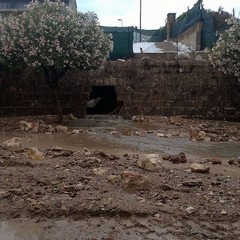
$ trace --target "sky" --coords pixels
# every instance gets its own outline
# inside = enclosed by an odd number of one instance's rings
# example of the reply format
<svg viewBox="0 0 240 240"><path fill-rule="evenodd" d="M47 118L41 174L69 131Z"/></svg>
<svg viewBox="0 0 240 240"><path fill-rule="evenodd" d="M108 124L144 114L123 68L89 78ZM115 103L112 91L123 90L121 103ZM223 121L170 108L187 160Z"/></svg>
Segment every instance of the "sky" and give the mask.
<svg viewBox="0 0 240 240"><path fill-rule="evenodd" d="M167 13L176 13L178 17L182 13L186 11L188 7L192 8L197 1L197 0L77 0L78 11L84 12L91 11L95 12L97 14L101 26L135 26L139 27L140 23L140 1L142 2L142 29L157 29L165 25ZM220 6L223 7L224 11L232 12L233 8L235 9L236 16L239 16L240 10L240 0L203 0L203 4L205 9L209 9L217 11Z"/></svg>

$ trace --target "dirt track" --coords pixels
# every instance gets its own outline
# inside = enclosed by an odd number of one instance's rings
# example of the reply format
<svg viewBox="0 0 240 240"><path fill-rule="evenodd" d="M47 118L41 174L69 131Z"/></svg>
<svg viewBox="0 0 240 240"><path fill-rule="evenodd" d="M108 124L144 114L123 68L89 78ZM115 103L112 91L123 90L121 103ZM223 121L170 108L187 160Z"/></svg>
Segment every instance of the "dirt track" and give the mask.
<svg viewBox="0 0 240 240"><path fill-rule="evenodd" d="M240 146L240 123L233 123L193 120L178 118L153 118L135 119L136 123L119 127L105 125L100 129L95 126L81 126L74 120L70 120L65 123L68 127L66 132L54 132L50 134L46 128L49 124L55 128L51 117L42 117L41 125L35 134L31 129L22 129L19 123L22 118L1 119L0 156L0 216L2 220L0 227L0 240L25 239L109 239L240 239L240 200L240 170L239 166ZM221 157L208 158L202 155L196 158L198 152L186 153L186 162L181 162L180 152L181 144L176 145L176 149L170 145L181 141L185 144L189 143L190 147L198 144L200 148L219 141L223 147L232 143L234 147L232 153L235 158L225 156ZM151 171L139 167L138 160L142 158L145 154L158 154L160 161ZM17 149L9 148L4 145L5 140L15 136L23 139L23 144ZM158 151L153 147L143 148L141 144L153 139L157 135L161 144ZM37 147L44 160L33 160L29 152L30 147ZM190 169L193 163L198 163L211 170L204 173L197 173ZM191 135L193 142L189 140L189 128L202 130L200 132L191 130ZM24 118L29 122L36 122L37 118ZM63 143L59 139L59 135L61 140L66 136L67 141ZM35 230L30 232L26 225ZM73 129L81 131L73 133Z"/></svg>

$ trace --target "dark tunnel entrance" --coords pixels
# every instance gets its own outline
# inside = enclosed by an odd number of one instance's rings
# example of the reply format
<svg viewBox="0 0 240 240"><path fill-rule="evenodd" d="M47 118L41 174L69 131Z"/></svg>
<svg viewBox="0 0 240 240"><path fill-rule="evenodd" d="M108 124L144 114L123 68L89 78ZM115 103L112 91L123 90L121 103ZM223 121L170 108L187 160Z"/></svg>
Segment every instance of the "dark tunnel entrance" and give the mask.
<svg viewBox="0 0 240 240"><path fill-rule="evenodd" d="M116 91L115 86L92 86L92 91L90 94L90 101L88 102L86 110L86 114L92 115L99 114L103 114L102 115L114 113L116 109L117 109L119 104L117 101L117 95Z"/></svg>

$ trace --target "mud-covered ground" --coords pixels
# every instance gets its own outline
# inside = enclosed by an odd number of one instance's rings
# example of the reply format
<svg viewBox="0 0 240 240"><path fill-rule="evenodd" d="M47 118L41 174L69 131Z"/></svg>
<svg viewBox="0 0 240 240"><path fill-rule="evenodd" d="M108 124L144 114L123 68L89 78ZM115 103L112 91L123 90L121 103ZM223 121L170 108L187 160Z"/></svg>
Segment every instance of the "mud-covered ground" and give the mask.
<svg viewBox="0 0 240 240"><path fill-rule="evenodd" d="M63 126L58 126L51 117L0 118L0 240L31 239L43 240L52 239L174 239L240 239L240 123L196 120L177 117L137 117L132 120L78 120L70 116L66 117ZM18 137L12 143L5 142L13 137Z"/></svg>

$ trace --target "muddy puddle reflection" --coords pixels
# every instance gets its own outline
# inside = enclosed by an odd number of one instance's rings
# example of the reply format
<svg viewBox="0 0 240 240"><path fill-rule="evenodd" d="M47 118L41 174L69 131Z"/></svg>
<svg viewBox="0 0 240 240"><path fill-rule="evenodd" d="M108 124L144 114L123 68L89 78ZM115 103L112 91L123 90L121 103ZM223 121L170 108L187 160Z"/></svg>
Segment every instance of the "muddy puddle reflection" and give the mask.
<svg viewBox="0 0 240 240"><path fill-rule="evenodd" d="M44 229L43 229L39 226L36 224L29 222L31 221L27 221L15 222L8 221L6 222L0 222L0 239L3 240L42 240L46 239L45 236Z"/></svg>
<svg viewBox="0 0 240 240"><path fill-rule="evenodd" d="M159 128L148 123L136 123L131 121L120 119L100 119L81 119L71 122L68 127L71 129L79 129L84 131L82 133L74 135L69 134L67 135L53 135L49 136L43 135L37 135L32 138L33 143L44 145L55 144L74 150L78 150L83 147L98 149L102 149L111 152L121 152L125 150L136 152L150 152L161 153L176 154L180 152L184 152L189 155L202 158L211 157L232 158L240 155L240 142L198 142L190 141L188 133L184 133L179 137L162 138L157 136L157 132ZM127 135L122 133L126 130L133 133L144 131L148 133L143 137L132 134ZM114 131L117 134L113 134Z"/></svg>
<svg viewBox="0 0 240 240"><path fill-rule="evenodd" d="M199 142L189 141L189 133L181 133L179 138L173 136L169 138L158 137L157 134L159 128L149 123L138 123L120 118L119 119L109 118L108 119L98 116L94 118L79 119L73 121L68 125L69 129L69 133L61 133L49 135L45 134L32 134L25 137L25 146L33 146L47 148L54 146L58 146L66 149L75 150L80 150L85 147L91 149L100 150L98 149L104 150L110 153L124 153L124 151L152 153L159 153L176 154L180 152L184 152L190 157L200 158L217 157L229 159L230 158L238 157L240 154L240 142ZM74 129L82 130L79 134L71 134L70 132ZM136 132L145 132L146 136L139 136L131 133L135 133ZM4 141L8 137L0 137L0 141ZM127 130L130 134L124 134Z"/></svg>
<svg viewBox="0 0 240 240"><path fill-rule="evenodd" d="M110 119L106 120L98 119L89 119L82 119L74 121L68 126L71 128L90 129L91 131L87 139L86 139L81 142L90 146L94 143L98 145L95 147L100 147L106 143L110 151L112 147L129 148L133 150L144 152L154 152L174 154L178 153L182 151L193 156L206 157L210 157L215 156L223 158L232 158L240 155L240 142L199 142L189 141L189 133L184 133L179 137L161 138L156 135L159 128L149 123L138 123L131 121L121 119ZM145 131L148 133L143 137L137 136L120 134L127 129L132 132ZM116 135L110 133L115 132L113 131L119 132L121 133ZM75 137L81 137L81 135Z"/></svg>

